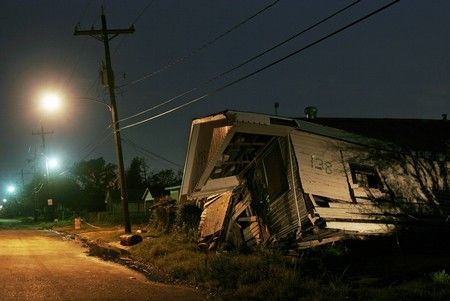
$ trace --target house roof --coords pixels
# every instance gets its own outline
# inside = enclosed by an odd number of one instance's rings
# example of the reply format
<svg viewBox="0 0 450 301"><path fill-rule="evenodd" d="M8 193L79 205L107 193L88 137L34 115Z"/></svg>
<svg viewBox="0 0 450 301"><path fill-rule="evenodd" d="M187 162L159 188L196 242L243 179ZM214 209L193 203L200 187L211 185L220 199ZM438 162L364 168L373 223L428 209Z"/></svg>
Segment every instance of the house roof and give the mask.
<svg viewBox="0 0 450 301"><path fill-rule="evenodd" d="M404 146L423 151L436 151L447 154L450 144L450 122L443 120L387 119L343 118L318 118L314 119L298 118L292 118L247 112L231 111L226 111L193 120L191 130L187 153L181 195L194 193L198 196L214 191L226 191L234 187L238 184L236 177L270 142L272 138L288 135L294 131L300 131L331 138L338 140L371 147L386 149L397 149Z"/></svg>
<svg viewBox="0 0 450 301"><path fill-rule="evenodd" d="M401 146L407 146L419 150L442 151L448 151L450 140L450 121L445 120L405 119L384 119L362 118L317 118L313 119L299 118L301 120L326 126L331 127L350 132L367 137L394 143Z"/></svg>

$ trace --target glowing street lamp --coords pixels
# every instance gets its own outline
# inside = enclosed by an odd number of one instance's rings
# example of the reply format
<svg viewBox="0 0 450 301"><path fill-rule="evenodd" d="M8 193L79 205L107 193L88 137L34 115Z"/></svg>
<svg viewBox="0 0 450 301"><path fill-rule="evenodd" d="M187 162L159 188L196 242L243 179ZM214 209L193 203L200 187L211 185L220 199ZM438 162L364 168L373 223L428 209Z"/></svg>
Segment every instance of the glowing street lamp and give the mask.
<svg viewBox="0 0 450 301"><path fill-rule="evenodd" d="M54 158L46 158L47 165L49 169L54 170L58 169L59 167L59 160L57 158L53 157Z"/></svg>
<svg viewBox="0 0 450 301"><path fill-rule="evenodd" d="M43 93L41 100L41 105L44 110L48 112L55 112L60 110L62 104L61 100L61 96L58 94L53 92L49 92L44 94Z"/></svg>

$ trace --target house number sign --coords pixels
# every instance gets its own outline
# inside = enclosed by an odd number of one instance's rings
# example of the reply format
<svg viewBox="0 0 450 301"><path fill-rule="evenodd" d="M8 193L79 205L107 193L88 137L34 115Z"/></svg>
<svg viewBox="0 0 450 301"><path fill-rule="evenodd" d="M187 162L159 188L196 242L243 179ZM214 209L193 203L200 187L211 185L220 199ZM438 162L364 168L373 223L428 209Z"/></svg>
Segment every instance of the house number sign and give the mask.
<svg viewBox="0 0 450 301"><path fill-rule="evenodd" d="M315 155L312 155L311 158L311 167L315 169L320 170L326 173L327 174L332 174L332 163L329 161L324 160L321 158Z"/></svg>

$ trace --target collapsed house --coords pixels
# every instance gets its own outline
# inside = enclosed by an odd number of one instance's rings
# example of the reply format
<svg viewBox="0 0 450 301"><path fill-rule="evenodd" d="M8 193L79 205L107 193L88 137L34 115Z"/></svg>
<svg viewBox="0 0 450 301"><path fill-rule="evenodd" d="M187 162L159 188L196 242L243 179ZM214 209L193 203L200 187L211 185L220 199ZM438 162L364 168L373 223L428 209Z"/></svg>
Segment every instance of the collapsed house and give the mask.
<svg viewBox="0 0 450 301"><path fill-rule="evenodd" d="M449 154L450 128L447 120L352 119L315 118L314 114L308 118L286 118L246 112L227 111L192 121L181 192L181 201L196 202L202 209L198 240L204 247L214 248L223 242L237 248L245 246L287 244L291 247L306 248L347 238L389 233L402 226L414 224L446 225L448 221L450 198L450 165Z"/></svg>

